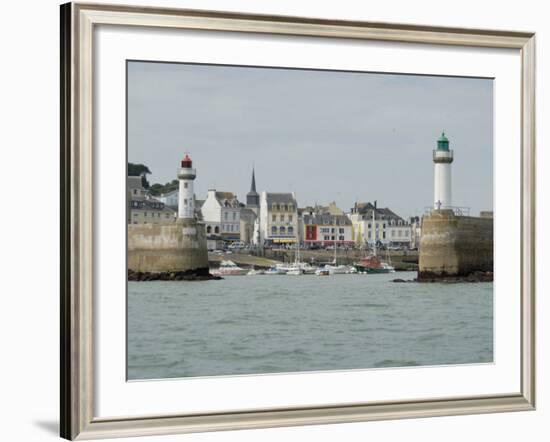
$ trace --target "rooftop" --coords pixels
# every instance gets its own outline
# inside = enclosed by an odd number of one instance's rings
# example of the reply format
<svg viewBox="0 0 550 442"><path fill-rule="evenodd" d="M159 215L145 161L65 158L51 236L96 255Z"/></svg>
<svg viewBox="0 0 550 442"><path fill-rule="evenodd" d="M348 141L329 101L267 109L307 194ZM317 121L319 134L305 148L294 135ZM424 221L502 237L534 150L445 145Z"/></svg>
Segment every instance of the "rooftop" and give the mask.
<svg viewBox="0 0 550 442"><path fill-rule="evenodd" d="M327 213L322 214L318 214L314 215L304 214L303 217L304 224L325 225L352 225L351 220L345 215L334 215Z"/></svg>
<svg viewBox="0 0 550 442"><path fill-rule="evenodd" d="M266 199L268 207L272 207L273 204L293 204L296 208L296 201L292 193L274 193L266 192Z"/></svg>

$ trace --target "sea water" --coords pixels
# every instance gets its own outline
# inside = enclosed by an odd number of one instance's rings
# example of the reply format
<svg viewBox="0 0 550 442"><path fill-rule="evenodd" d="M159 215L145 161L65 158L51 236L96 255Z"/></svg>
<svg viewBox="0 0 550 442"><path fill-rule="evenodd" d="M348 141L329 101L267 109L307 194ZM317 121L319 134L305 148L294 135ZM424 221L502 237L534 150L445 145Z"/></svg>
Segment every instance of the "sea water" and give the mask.
<svg viewBox="0 0 550 442"><path fill-rule="evenodd" d="M287 275L228 276L224 280L168 282L128 282L128 322L127 349L128 379L146 379L351 369L477 363L493 362L493 283L394 283L394 278L413 279L417 273L406 273L374 275L291 276Z"/></svg>

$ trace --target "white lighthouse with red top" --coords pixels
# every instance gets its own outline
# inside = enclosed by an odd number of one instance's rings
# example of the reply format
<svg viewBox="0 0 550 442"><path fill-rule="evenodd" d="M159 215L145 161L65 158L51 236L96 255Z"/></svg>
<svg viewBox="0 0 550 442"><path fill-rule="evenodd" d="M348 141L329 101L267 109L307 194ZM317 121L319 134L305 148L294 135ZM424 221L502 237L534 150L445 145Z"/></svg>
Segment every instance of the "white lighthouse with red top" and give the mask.
<svg viewBox="0 0 550 442"><path fill-rule="evenodd" d="M196 171L192 166L192 160L187 153L181 162L181 168L178 169L179 189L178 212L178 218L189 219L194 219L194 210L195 206L194 201L194 181L196 177Z"/></svg>

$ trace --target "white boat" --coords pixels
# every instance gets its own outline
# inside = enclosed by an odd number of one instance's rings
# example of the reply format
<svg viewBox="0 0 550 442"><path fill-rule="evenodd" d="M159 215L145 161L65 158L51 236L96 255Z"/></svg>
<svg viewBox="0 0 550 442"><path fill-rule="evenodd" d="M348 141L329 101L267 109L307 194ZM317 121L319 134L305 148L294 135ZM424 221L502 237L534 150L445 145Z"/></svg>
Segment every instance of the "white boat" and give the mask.
<svg viewBox="0 0 550 442"><path fill-rule="evenodd" d="M349 274L354 272L352 272L352 268L351 266L343 265L327 265L324 267L328 270L331 275L338 274Z"/></svg>
<svg viewBox="0 0 550 442"><path fill-rule="evenodd" d="M303 275L304 273L302 269L299 267L297 266L290 269L285 273L288 275Z"/></svg>
<svg viewBox="0 0 550 442"><path fill-rule="evenodd" d="M330 271L328 267L327 269L327 266L323 266L325 267L320 267L315 271L315 275L318 276L328 276L330 275Z"/></svg>
<svg viewBox="0 0 550 442"><path fill-rule="evenodd" d="M220 267L211 271L211 274L218 276L234 276L247 274L248 270L240 267L236 265L233 261L228 260L224 260L220 263Z"/></svg>
<svg viewBox="0 0 550 442"><path fill-rule="evenodd" d="M287 269L286 271L284 268L276 266L270 268L263 273L266 275L283 275L287 273Z"/></svg>
<svg viewBox="0 0 550 442"><path fill-rule="evenodd" d="M265 270L260 269L256 270L257 269L251 269L247 274L248 276L263 275L265 274Z"/></svg>
<svg viewBox="0 0 550 442"><path fill-rule="evenodd" d="M310 265L310 264L303 262L296 261L291 264L279 264L275 267L282 270L288 274L298 275L307 274L314 274L317 268Z"/></svg>

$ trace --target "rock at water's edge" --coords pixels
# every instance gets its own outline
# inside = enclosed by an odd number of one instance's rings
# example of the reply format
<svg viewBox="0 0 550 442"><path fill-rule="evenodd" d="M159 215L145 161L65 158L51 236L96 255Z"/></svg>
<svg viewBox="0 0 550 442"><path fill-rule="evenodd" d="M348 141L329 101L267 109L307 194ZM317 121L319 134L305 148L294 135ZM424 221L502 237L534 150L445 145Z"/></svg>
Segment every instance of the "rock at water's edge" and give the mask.
<svg viewBox="0 0 550 442"><path fill-rule="evenodd" d="M176 272L136 272L130 269L128 269L127 277L129 281L194 281L217 280L224 279L219 276L211 275L208 268L200 268L191 270Z"/></svg>

